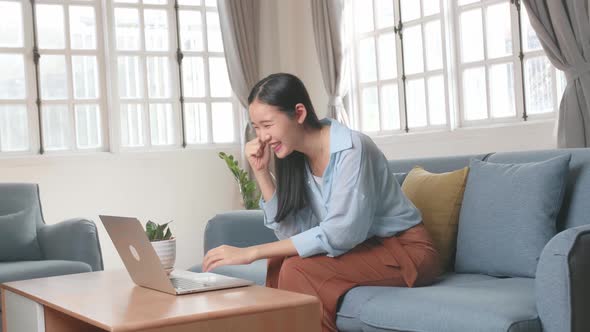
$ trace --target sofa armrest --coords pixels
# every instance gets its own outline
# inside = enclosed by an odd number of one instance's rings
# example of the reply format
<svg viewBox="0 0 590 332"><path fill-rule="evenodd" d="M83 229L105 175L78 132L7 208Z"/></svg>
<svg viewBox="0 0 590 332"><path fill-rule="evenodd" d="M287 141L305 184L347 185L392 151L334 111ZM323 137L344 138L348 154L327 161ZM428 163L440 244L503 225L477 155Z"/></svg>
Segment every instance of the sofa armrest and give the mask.
<svg viewBox="0 0 590 332"><path fill-rule="evenodd" d="M537 309L543 326L543 331L554 332L570 331L575 332L590 331L590 316L587 311L590 306L590 253L590 225L585 225L564 230L552 238L543 250L537 267L535 287Z"/></svg>
<svg viewBox="0 0 590 332"><path fill-rule="evenodd" d="M96 226L94 222L84 219L76 218L71 219L55 224L42 226L38 231L38 240L45 259L48 260L65 260L85 262L91 266L93 271L104 270L101 250Z"/></svg>
<svg viewBox="0 0 590 332"><path fill-rule="evenodd" d="M221 245L229 245L237 247L246 247L266 243L277 241L277 238L272 230L264 226L264 216L262 210L239 210L218 214L208 221L205 229L204 240L204 252Z"/></svg>

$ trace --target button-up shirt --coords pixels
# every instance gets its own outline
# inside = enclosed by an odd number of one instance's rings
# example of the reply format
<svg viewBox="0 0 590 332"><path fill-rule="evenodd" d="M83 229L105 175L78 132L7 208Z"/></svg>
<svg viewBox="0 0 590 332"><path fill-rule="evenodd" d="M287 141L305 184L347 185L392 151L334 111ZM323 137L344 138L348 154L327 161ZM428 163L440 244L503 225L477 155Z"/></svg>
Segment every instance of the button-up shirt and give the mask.
<svg viewBox="0 0 590 332"><path fill-rule="evenodd" d="M309 205L292 213L278 223L275 219L278 208L276 191L268 202L261 199L260 204L264 212L264 224L272 229L280 240L290 237L300 257L307 257L319 254L326 254L331 257L340 256L372 236L389 237L421 223L421 213L403 193L393 174L389 169L387 159L372 140L364 134L350 129L334 120L324 119L321 124L330 125L330 159L323 175L321 191L314 179L309 164L305 162L305 184Z"/></svg>

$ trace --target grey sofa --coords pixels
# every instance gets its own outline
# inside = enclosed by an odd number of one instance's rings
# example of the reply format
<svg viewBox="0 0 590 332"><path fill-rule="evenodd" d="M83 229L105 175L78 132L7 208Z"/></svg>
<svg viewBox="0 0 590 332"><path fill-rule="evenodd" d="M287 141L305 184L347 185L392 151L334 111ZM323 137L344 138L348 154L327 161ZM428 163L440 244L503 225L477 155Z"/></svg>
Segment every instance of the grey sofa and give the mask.
<svg viewBox="0 0 590 332"><path fill-rule="evenodd" d="M437 331L454 332L497 331L522 332L526 331L575 332L590 331L590 149L567 149L474 155L390 161L391 172L400 173L409 172L417 163L432 172L447 172L467 166L472 158L501 163L522 163L545 160L566 153L571 153L570 169L563 203L558 217L557 228L558 232L545 246L538 261L535 278L499 278L481 274L446 273L434 285L410 289L395 287L357 287L350 290L343 298L337 316L337 324L340 331ZM235 211L217 215L208 222L205 232L205 251L222 244L228 244L242 247L276 240L274 233L263 225L262 211ZM219 268L214 272L249 279L264 284L267 263L263 260L244 266L227 266ZM195 266L191 270L200 272L200 266Z"/></svg>
<svg viewBox="0 0 590 332"><path fill-rule="evenodd" d="M45 224L43 217L39 193L39 188L37 184L20 183L0 183L0 252L0 283L12 281L94 271L103 270L103 261L96 226L92 221L77 218L50 225ZM19 243L19 248L10 248L11 243ZM27 256L27 260L19 260L23 255Z"/></svg>

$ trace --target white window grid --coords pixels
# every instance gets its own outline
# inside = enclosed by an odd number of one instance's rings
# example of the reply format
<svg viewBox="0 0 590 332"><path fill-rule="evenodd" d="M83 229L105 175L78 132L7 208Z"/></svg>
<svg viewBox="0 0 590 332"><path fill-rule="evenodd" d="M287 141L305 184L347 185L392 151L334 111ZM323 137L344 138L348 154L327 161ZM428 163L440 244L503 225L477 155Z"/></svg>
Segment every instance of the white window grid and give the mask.
<svg viewBox="0 0 590 332"><path fill-rule="evenodd" d="M211 25L210 20L216 17L218 23L216 0L202 0L194 3L179 1L179 25L183 25L183 16L188 13L200 15L203 28L201 31L202 45L200 49L189 48L184 45L180 47L183 57L182 65L183 71L183 90L185 128L184 128L187 138L187 145L194 147L205 144L233 143L237 141L240 137L237 131L239 127L239 118L237 114L239 103L230 88L226 96L215 96L211 82L219 78L212 77L212 61L225 63L225 55L222 43L215 47L210 39ZM233 129L231 141L216 138L216 132L219 132L219 126L229 125L214 121L215 108L222 105L231 106L232 110L232 116L228 123ZM203 86L196 88L202 92L195 94L190 92L187 75L192 67L189 66L191 60L202 61L202 68L203 76L201 82L192 82ZM182 44L184 38L180 37ZM182 32L182 27L178 30Z"/></svg>
<svg viewBox="0 0 590 332"><path fill-rule="evenodd" d="M354 107L353 118L353 126L376 136L393 134L401 132L406 121L404 110L406 98L403 93L407 94L408 84L412 79L433 77L442 74L445 87L444 100L447 122L443 125L432 125L428 117L426 126L422 127L410 126L411 132L431 131L498 124L519 123L523 121L525 108L524 104L525 92L529 86L524 87L523 78L528 85L526 64L529 59L539 59L545 62L543 69L549 72L550 80L536 83L546 86L549 93L551 107L535 113L527 99L528 112L525 120L538 120L553 119L559 106L559 101L566 84L564 74L550 65L540 46L530 49L524 48L522 65L519 56L520 35L518 29L518 9L512 0L463 0L461 5L457 4L462 0L440 0L440 14L427 16L403 22L403 32L414 26L422 25L422 47L424 64L426 67L426 56L424 24L430 21L440 19L441 23L443 51L443 68L437 71L406 74L406 83L402 85L402 65L399 35L396 35L396 57L398 77L393 80L398 84L399 118L401 127L393 130L383 130L383 114L380 108L379 130L364 130L363 125L363 116L362 91L368 87L377 86L380 94L382 85L389 82L379 80L379 53L377 43L375 52L377 71L377 80L369 82L360 82L361 69L358 64L359 58L359 45L361 40L386 33L394 28L378 29L360 34L354 31L354 42L350 101ZM492 58L488 57L487 46L487 28L485 11L488 7L505 3L509 7L512 42L512 52L504 56ZM512 64L513 71L514 103L514 115L494 118L491 113L489 86L489 67L501 64ZM461 61L460 13L480 8L481 9L484 52L484 59L465 63ZM485 69L486 109L486 118L477 120L466 120L462 84L462 73L467 69L481 67ZM516 2L521 6L522 27L523 39L528 24L524 4ZM398 24L401 8L400 0L392 0L394 4L395 24ZM380 0L373 0L373 23L377 20L377 9L375 3ZM426 115L430 116L428 98L426 94ZM368 2L362 1L361 6L371 6ZM412 110L408 106L407 112L410 119ZM382 102L384 96L379 96L378 101ZM423 4L425 0L415 1ZM348 18L353 17L349 11ZM425 92L429 88L426 83ZM402 11L401 18L405 19ZM425 10L422 4L421 10Z"/></svg>
<svg viewBox="0 0 590 332"><path fill-rule="evenodd" d="M169 57L170 93L169 98L144 98L140 101L145 105L151 102L168 102L173 106L174 118L174 145L158 147L148 143L137 150L156 150L160 148L176 148L182 141L182 133L179 129L183 119L180 118L179 85L179 68L176 59L176 19L174 9L175 0L167 0L165 5L157 5L158 0L143 0L152 4L132 3L139 1L133 0L118 2L94 0L37 0L36 4L61 5L64 12L64 40L66 48L62 50L48 49L39 49L40 56L60 55L65 56L68 97L60 100L43 99L41 107L63 104L68 106L67 121L68 130L65 142L66 146L58 149L41 149L39 133L43 129L39 127L41 118L36 105L37 87L33 51L33 25L31 1L25 0L2 0L6 2L21 4L23 44L16 47L0 47L0 55L15 54L23 57L25 87L26 91L24 97L0 99L0 118L5 124L0 123L0 156L25 155L33 153L66 153L80 151L85 152L131 150L136 148L121 148L120 140L119 101L116 74L117 60L116 53L124 54L129 51L116 52L115 22L113 17L114 7L166 8L167 12L170 49L165 55ZM206 24L202 29L204 50L196 52L186 52L185 56L202 56L204 63L204 73L203 84L206 90L205 97L187 97L183 99L186 104L202 102L205 107L206 124L202 124L206 136L200 141L187 139L186 147L191 148L234 146L240 137L238 132L240 119L237 113L238 103L237 98L230 91L229 96L217 97L211 96L209 58L220 59L225 64L224 51L213 52L206 49L208 33ZM70 49L70 43L68 6L89 6L94 8L96 50ZM95 56L97 64L99 97L91 99L80 99L73 96L73 86L72 57L87 55ZM77 144L76 112L75 107L87 104L98 104L100 114L99 145L94 148L80 148ZM16 127L14 121L8 123L6 113L1 109L13 105L21 105L24 118L24 139L16 149L4 149L2 142L7 135L5 128L12 130ZM216 0L180 0L180 10L197 10L203 18L202 23L207 24L207 13L217 13ZM212 124L212 113L218 105L225 106L225 112L217 113L216 124ZM215 129L225 129L225 136L220 139L216 138ZM142 63L145 75L145 57L151 54L160 54L160 52L143 52L144 59ZM149 142L149 128L144 128L145 142ZM145 42L144 30L140 30L142 47ZM43 92L39 86L39 98ZM147 126L150 122L142 119ZM143 29L143 16L140 21Z"/></svg>
<svg viewBox="0 0 590 332"><path fill-rule="evenodd" d="M106 108L106 84L104 76L99 74L106 69L104 58L104 44L100 33L102 29L102 14L100 1L94 0L35 0L37 8L44 5L57 6L63 10L64 35L65 49L55 49L39 47L40 58L39 73L41 108L41 112L43 140L43 151L47 152L54 151L82 151L86 152L99 151L105 151L108 144L108 136L106 132L107 115ZM73 48L71 38L70 14L72 7L93 9L95 29L94 34L95 47L86 49ZM44 97L43 70L43 60L52 56L63 56L65 60L67 91L67 97L53 99ZM95 59L95 97L75 96L74 81L76 80L73 69L74 59L83 59ZM66 106L67 110L65 124L57 124L56 130L49 125L50 118L47 112L56 106ZM87 143L81 145L81 141L85 137L79 133L84 124L89 132L94 129L96 137L92 138L86 135ZM84 107L98 107L98 114L94 114L95 118L92 122L88 111L83 118ZM60 133L62 135L61 142L53 145L51 144ZM88 62L81 62L85 70L89 69ZM40 36L40 29L37 24L37 40ZM38 10L36 14L38 21L41 14ZM84 80L89 79L84 74Z"/></svg>
<svg viewBox="0 0 590 332"><path fill-rule="evenodd" d="M518 92L523 83L519 67L520 61L518 57L519 41L517 23L518 18L514 6L507 0L495 0L471 3L460 6L455 0L452 5L454 21L456 23L454 32L456 53L455 62L458 70L456 90L459 97L460 116L459 121L464 126L471 126L499 122L518 122L523 115L523 108L516 106L521 104L522 95ZM502 65L512 66L512 76L508 78L512 80L512 102L510 106L512 111L501 116L493 116L492 111L492 101L490 83L490 68L493 66L497 68ZM501 29L488 20L488 12L493 8L501 8L497 6L505 6L509 9L510 19L511 43L509 53L499 56L490 56L491 49L488 44L488 29ZM470 30L481 30L482 35L481 46L482 50L481 59L471 61L463 59L462 51L464 47L461 34L462 27L460 20L462 14L466 16L472 13L481 21L481 26L470 26ZM478 111L484 111L474 119L468 119L464 85L471 87L476 85L463 79L466 72L472 72L483 68L484 85L482 89L486 97L482 107L478 107Z"/></svg>
<svg viewBox="0 0 590 332"><path fill-rule="evenodd" d="M238 106L237 100L230 91L227 97L213 97L210 81L218 78L211 76L210 65L210 59L220 59L225 65L225 57L223 51L216 52L208 50L208 14L217 14L216 2L209 0L194 1L190 0L179 1L178 7L179 13L178 21L182 20L183 13L190 12L198 15L201 19L201 27L200 36L203 47L197 51L182 49L182 75L179 71L179 65L177 61L178 41L182 42L182 33L176 29L177 21L174 1L169 1L164 4L147 4L145 0L134 3L110 2L113 17L116 8L135 8L141 13L146 9L165 9L167 14L168 37L169 47L167 51L145 51L145 25L144 15L139 15L141 51L118 50L116 44L117 40L116 23L109 24L112 30L111 44L115 54L112 66L118 70L116 59L122 56L141 56L140 67L140 77L146 77L148 71L144 60L151 55L164 55L168 58L171 95L166 98L155 98L149 97L148 80L144 79L145 83L141 97L125 99L119 96L118 84L122 84L118 78L113 86L113 92L116 105L114 110L122 110L125 104L135 104L142 105L141 126L139 130L142 139L136 144L125 144L126 140L130 143L131 138L125 138L126 132L122 127L124 115L122 111L113 116L114 120L113 125L120 128L120 150L166 149L175 148L182 145L191 148L213 145L235 144L238 137L237 131L239 119L236 115ZM174 135L174 139L166 144L159 146L153 144L152 130L153 122L149 121L147 109L153 103L166 103L172 105L173 121L172 131ZM187 92L186 75L191 69L189 61L197 57L202 60L203 66L199 84L201 84L203 93L195 97ZM224 121L214 121L214 115L221 114L215 110L218 105L229 106L231 118ZM219 141L216 137L216 132L228 127L232 130L230 139ZM179 92L181 78L183 82L182 97ZM182 31L182 22L178 22L178 26ZM118 77L117 73L113 73L113 77ZM180 112L184 107L184 113Z"/></svg>
<svg viewBox="0 0 590 332"><path fill-rule="evenodd" d="M31 30L26 28L31 26L30 3L17 0L12 1L3 1L3 5L12 8L18 8L17 11L20 11L20 17L14 13L10 13L22 25L17 28L17 35L20 35L21 41L20 45L0 46L0 56L7 57L18 56L22 62L22 72L16 68L12 68L15 72L15 74L24 76L24 87L23 96L19 96L12 94L7 94L0 98L0 152L4 155L17 155L30 153L35 149L40 148L33 143L38 141L37 137L31 138L31 134L38 132L37 128L31 128L38 123L35 102L34 100L35 92L30 82L35 80L33 64L31 60L32 46L32 39ZM18 106L20 109L18 113L13 109ZM15 140L15 137L21 138Z"/></svg>
<svg viewBox="0 0 590 332"><path fill-rule="evenodd" d="M415 2L418 6L418 16L406 20L402 12L400 23L401 5L399 1L388 0L363 1L355 0L351 10L355 10L355 6L367 6L371 8L374 29L364 32L359 32L356 25L353 30L353 80L351 100L358 112L353 113L354 125L362 130L378 136L407 131L406 123L410 123L411 131L428 131L448 128L449 124L448 85L447 54L444 46L447 38L445 32L445 20L443 16L443 1L435 0L439 7L439 12L427 13L420 0ZM420 30L420 55L422 59L422 68L409 73L402 63L402 55L407 63L407 58L410 52L403 41L405 31ZM362 57L359 45L363 40L374 39L375 52L376 79L366 82L361 82L362 70L358 63ZM381 52L381 43L376 41L385 36L390 36L394 33L395 42L395 53L396 77L383 79L379 68L386 54ZM379 114L379 121L378 128L374 125L368 131L363 112L364 92L372 88L377 91L377 107ZM428 62L431 58L428 53L425 27L438 24L440 35L436 37L440 45L440 66L431 68ZM408 85L415 82L419 83L423 90L424 96L423 100L424 104L420 105L423 112L423 118L420 124L412 124L416 115L412 105L408 105L408 90ZM393 11L393 25L385 26L380 26L378 13L384 4L390 6ZM443 103L432 104L430 97L436 92L428 86L432 79L440 79L443 88L440 92L444 97ZM396 105L395 112L385 112L388 98L392 97L383 88L394 84L396 88L392 98ZM432 115L442 110L442 114L435 122Z"/></svg>
<svg viewBox="0 0 590 332"><path fill-rule="evenodd" d="M351 87L351 102L355 105L357 110L362 109L363 102L368 104L368 97L363 94L375 90L372 106L373 119L373 125L369 124L371 114L356 112L351 113L354 126L367 132L378 135L392 131L400 131L402 125L405 121L405 113L403 109L403 84L400 61L395 62L395 73L392 77L382 78L379 69L382 60L380 52L379 37L394 34L396 59L401 59L401 51L399 39L394 30L397 25L399 8L394 9L394 21L392 26L381 28L376 28L377 22L376 7L373 0L364 1L354 0L348 3L347 12L347 17L365 18L372 14L372 28L368 28L362 33L356 23L351 30L353 34L354 45L352 55L354 65L351 71L353 83ZM393 93L397 95L398 102L394 107L393 119L388 118L385 110L379 107L384 86L394 86ZM356 61L360 62L361 54L360 41L368 41L375 61L370 68L360 68ZM362 75L371 75L371 71L375 71L374 78L363 81ZM360 5L368 13L359 13ZM395 116L396 110L398 115L396 120Z"/></svg>
<svg viewBox="0 0 590 332"><path fill-rule="evenodd" d="M113 97L113 121L111 125L119 130L120 138L119 142L121 150L159 149L177 146L181 140L179 136L180 120L178 97L178 72L174 70L175 48L174 4L169 2L162 4L137 2L115 2L111 0L109 4L110 19L109 26L111 30L110 46L112 50L111 65L113 69L112 91ZM146 14L164 13L166 18L166 25L167 35L158 37L166 37L164 49L153 48L148 50L146 43L146 27L145 20ZM118 42L125 40L122 33L118 34L116 15L124 13L136 13L138 34L133 42L138 43L136 49L130 48L119 48ZM148 64L160 70L159 74L168 75L158 80L148 76ZM129 97L119 95L123 86L131 92ZM121 76L129 74L129 69L134 69L135 76L126 76L129 80L120 80ZM119 62L131 65L123 72L119 71ZM125 61L132 59L138 60L133 67L133 62Z"/></svg>
<svg viewBox="0 0 590 332"><path fill-rule="evenodd" d="M530 26L524 4L520 1L498 0L484 0L480 2L470 3L460 6L454 1L455 21L457 23L462 12L479 9L482 21L484 60L468 63L461 63L459 52L462 45L457 45L458 53L457 59L459 72L463 73L465 69L481 67L485 67L486 97L487 116L483 119L477 120L466 120L465 99L463 95L463 76L459 73L457 81L457 89L461 102L461 123L465 127L499 123L517 123L526 120L534 120L553 119L559 106L559 100L565 88L565 76L550 64L539 43L535 33ZM511 115L493 118L492 109L492 99L490 85L490 67L500 64L511 64L513 69L513 91L514 95L513 104L514 110ZM489 22L486 14L491 6L507 6L510 11L510 26L512 34L512 51L509 55L493 58L489 57L487 30L492 27L497 28L493 23ZM542 69L548 72L549 80L544 79L533 82L543 87L539 90L529 90L531 82L527 63L539 60L544 64ZM550 106L540 110L531 102L534 98L534 93L538 93L542 90L540 96L547 102L548 98ZM455 29L457 44L461 42L459 33L460 25ZM526 44L531 41L538 46L533 49L526 48ZM522 37L518 29L519 9L522 28ZM522 52L523 62L520 61L521 44L523 46ZM530 36L525 35L529 30Z"/></svg>
<svg viewBox="0 0 590 332"><path fill-rule="evenodd" d="M35 1L36 6L52 6L60 11L63 21L63 48L37 48L40 56L39 76L44 69L43 64L45 59L49 59L53 56L61 57L65 65L65 96L54 99L42 97L44 87L39 87L39 97L37 93L33 48L34 44L33 18L31 2L23 0L7 0L2 3L19 4L21 11L23 45L19 47L0 48L0 54L18 54L22 56L24 64L25 98L4 100L0 100L0 105L23 105L26 118L24 122L18 123L12 114L10 119L6 108L3 119L2 128L21 128L20 143L17 149L6 150L0 147L1 155L25 155L38 151L45 153L68 151L82 151L86 152L103 151L108 144L108 138L104 124L107 120L105 80L98 74L105 66L103 55L103 44L99 33L102 29L100 17L102 13L99 1L71 0L41 0ZM91 8L94 15L94 49L73 48L70 42L70 11L72 7L81 8ZM96 65L94 85L97 95L92 97L74 96L73 58L80 61L81 57L92 57ZM52 130L47 114L56 104L66 108L58 122L53 124L61 127L59 131ZM37 25L44 14L37 11ZM39 98L41 115L37 106L37 98ZM83 81L88 84L88 77L83 75ZM82 67L88 69L87 63L81 63ZM37 26L36 40L40 39ZM43 139L40 138L39 132L43 132ZM60 141L52 145L51 142L56 140ZM81 132L83 126L87 132ZM9 135L0 135L7 139ZM47 83L54 83L50 79ZM40 84L43 78L39 77ZM94 117L92 122L90 116Z"/></svg>
<svg viewBox="0 0 590 332"><path fill-rule="evenodd" d="M427 13L425 9L425 0L412 2L415 4L420 4L419 18L407 20L404 19L402 3L398 2L398 18L401 12L401 17L403 26L402 31L402 38L407 38L404 41L404 58L406 64L411 56L410 50L406 47L408 32L412 29L419 29L421 37L421 45L422 69L412 73L407 73L407 64L406 67L405 101L407 109L408 125L413 131L435 130L439 130L448 128L450 123L449 114L448 73L446 45L446 23L443 14L443 4L442 0L429 1L438 4L438 12L434 13ZM413 82L421 83L424 92L423 119L422 123L418 123L411 118L417 117L416 108L410 106L408 95L412 92L408 89ZM434 65L430 68L429 60L434 58L433 53L438 50L429 50L428 47L427 39L434 37L434 41L439 43L440 51L440 64ZM437 26L439 27L438 36L432 36L427 33L427 26ZM429 83L436 79L440 79L442 84L442 91L437 91ZM435 92L439 93L438 97L442 96L444 100L440 101L436 100Z"/></svg>

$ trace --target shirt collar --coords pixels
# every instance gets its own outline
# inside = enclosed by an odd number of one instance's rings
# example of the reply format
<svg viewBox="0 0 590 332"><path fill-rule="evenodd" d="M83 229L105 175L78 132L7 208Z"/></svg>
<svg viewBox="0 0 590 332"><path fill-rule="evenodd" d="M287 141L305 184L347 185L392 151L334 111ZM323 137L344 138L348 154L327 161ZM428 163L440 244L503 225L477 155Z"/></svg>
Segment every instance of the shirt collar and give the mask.
<svg viewBox="0 0 590 332"><path fill-rule="evenodd" d="M320 122L325 125L330 125L330 152L331 154L342 151L348 149L352 148L352 137L351 139L352 130L335 120L330 118L323 118Z"/></svg>

